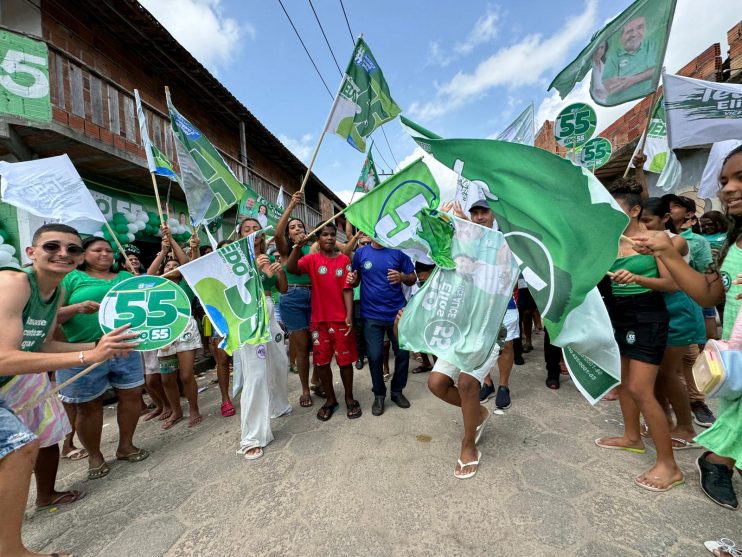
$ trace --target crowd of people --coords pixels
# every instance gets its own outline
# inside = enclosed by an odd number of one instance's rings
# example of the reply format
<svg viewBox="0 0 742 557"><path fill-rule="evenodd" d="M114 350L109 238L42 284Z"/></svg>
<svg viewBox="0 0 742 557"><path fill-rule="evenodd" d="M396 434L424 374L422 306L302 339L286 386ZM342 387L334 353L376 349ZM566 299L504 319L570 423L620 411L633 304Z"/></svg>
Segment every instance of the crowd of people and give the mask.
<svg viewBox="0 0 742 557"><path fill-rule="evenodd" d="M410 373L428 373L427 386L434 396L461 409L464 427L461 447L453 473L458 480L475 476L483 455L477 447L492 413L486 401L494 396L497 410L511 407L510 373L533 348L533 335L543 331L547 388L558 389L565 369L559 348L552 345L524 280L515 287L498 336L497 369L467 372L431 354L411 354L399 345L397 325L402 311L433 271L435 266L413 261L401 251L385 247L368 236L347 230L347 242L339 242L335 225L327 222L313 235L292 213L302 199L296 192L278 223L273 240L265 237L263 221L250 217L238 224L236 238L254 237L254 252L267 302L271 340L259 345L246 344L229 356L177 268L211 251L193 235L187 246L180 246L163 225L161 249L145 271L138 248L127 245L126 259L118 259L109 242L94 235L83 240L75 229L60 223L39 227L26 253L32 264L20 270L0 270L0 316L5 332L0 341L0 494L6 514L0 524L0 554L24 554L20 533L31 473L35 474L37 509L75 504L86 495L79 490L55 491L59 457L88 461L88 480L102 479L111 471L101 450L104 394L111 388L115 391L118 434L115 459L137 464L151 455L133 442L139 421L158 420L167 431L185 419L181 396L188 402L188 428L202 422L194 367L197 351L204 349L214 357L223 418L237 414L230 394L241 390L239 405L241 432L237 453L247 460L260 459L273 439L270 420L293 414L287 391L290 370L298 373L301 389L298 405L307 408L324 399L315 417L329 421L341 406L333 383L332 359L340 370L347 419L359 419L364 412L354 394L354 374L368 363L373 393L372 416L385 414L387 396L400 410L412 407L405 394L411 360L420 362ZM684 483L685 473L674 459L674 451L697 449L701 489L711 500L728 509L739 508L731 477L742 458L742 399L720 399L716 418L694 382L692 366L709 339L730 339L739 309L742 286L742 148L730 152L720 173L720 197L726 212L710 211L699 218L694 200L673 194L649 199L639 156L634 177L618 179L607 188L629 218L614 264L599 286L609 312L621 357L621 384L607 400L618 398L624 421L623 435L596 439L599 448L645 454L645 439L651 439L656 449L656 462L633 482L649 491L667 491ZM99 324L100 303L111 287L137 274L161 275L182 286L193 308L184 334L163 349L140 352L127 325L103 335ZM467 215L456 202L441 207L486 228L498 227L487 201L473 203ZM48 396L55 383L62 384L94 363L96 368L61 388L58 396Z"/></svg>

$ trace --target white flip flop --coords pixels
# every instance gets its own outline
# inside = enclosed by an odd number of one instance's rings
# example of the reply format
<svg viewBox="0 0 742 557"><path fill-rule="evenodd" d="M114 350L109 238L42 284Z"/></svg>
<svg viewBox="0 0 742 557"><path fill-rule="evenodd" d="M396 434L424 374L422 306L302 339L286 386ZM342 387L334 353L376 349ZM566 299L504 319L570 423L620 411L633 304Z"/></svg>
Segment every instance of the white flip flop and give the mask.
<svg viewBox="0 0 742 557"><path fill-rule="evenodd" d="M487 410L487 415L483 421L476 429L475 444L478 444L483 434L485 426L492 416L492 412L487 408L485 407Z"/></svg>
<svg viewBox="0 0 742 557"><path fill-rule="evenodd" d="M454 476L458 479L463 480L468 479L472 477L477 473L482 454L481 451L478 451L477 460L467 463L462 463L460 459L456 460L461 470L466 467L474 466L475 467L474 471L466 474L456 474L456 468L454 471Z"/></svg>

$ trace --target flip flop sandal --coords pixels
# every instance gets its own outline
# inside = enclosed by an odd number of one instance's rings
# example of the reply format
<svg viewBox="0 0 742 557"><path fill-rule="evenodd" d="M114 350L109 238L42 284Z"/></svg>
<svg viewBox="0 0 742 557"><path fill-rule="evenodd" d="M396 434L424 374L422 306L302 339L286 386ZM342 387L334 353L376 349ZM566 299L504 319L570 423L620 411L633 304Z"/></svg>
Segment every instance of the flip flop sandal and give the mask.
<svg viewBox="0 0 742 557"><path fill-rule="evenodd" d="M622 450L633 453L638 454L646 454L646 448L638 448L628 447L609 445L601 443L602 438L595 439L595 445L601 448L612 450Z"/></svg>
<svg viewBox="0 0 742 557"><path fill-rule="evenodd" d="M86 458L90 455L87 450L83 448L77 448L62 456L63 459L68 459L74 461L81 460Z"/></svg>
<svg viewBox="0 0 742 557"><path fill-rule="evenodd" d="M310 395L301 395L299 402L300 406L306 408L313 406L313 401Z"/></svg>
<svg viewBox="0 0 742 557"><path fill-rule="evenodd" d="M71 491L61 494L54 499L49 504L36 507L36 511L50 510L51 511L59 507L71 505L84 498L87 494L78 490L69 490ZM71 495L71 499L65 502L61 502L66 498L70 498Z"/></svg>
<svg viewBox="0 0 742 557"><path fill-rule="evenodd" d="M455 468L454 473L455 478L463 480L468 479L472 477L477 473L482 454L481 451L478 451L477 460L467 463L462 463L461 459L456 460L460 470L466 467L475 467L473 471L466 474L457 474Z"/></svg>
<svg viewBox="0 0 742 557"><path fill-rule="evenodd" d="M236 411L233 405L230 401L225 401L221 406L220 410L223 417L230 417L235 415Z"/></svg>
<svg viewBox="0 0 742 557"><path fill-rule="evenodd" d="M319 385L311 385L310 389L315 395L321 398L327 398L327 395L324 389Z"/></svg>
<svg viewBox="0 0 742 557"><path fill-rule="evenodd" d="M424 373L432 371L432 367L421 365L419 365L412 370L411 373L414 374Z"/></svg>
<svg viewBox="0 0 742 557"><path fill-rule="evenodd" d="M360 403L355 399L351 404L347 406L347 419L356 419L362 417L362 411L360 407Z"/></svg>
<svg viewBox="0 0 742 557"><path fill-rule="evenodd" d="M88 468L88 480L94 480L102 478L108 475L110 471L110 467L104 461L100 466L93 468Z"/></svg>
<svg viewBox="0 0 742 557"><path fill-rule="evenodd" d="M638 486L649 491L658 492L665 492L670 490L675 487L682 485L685 483L684 479L678 480L674 482L663 488L658 488L647 484L643 482L638 477L634 479L634 483ZM661 480L661 477L653 477L652 480Z"/></svg>
<svg viewBox="0 0 742 557"><path fill-rule="evenodd" d="M475 444L478 444L483 434L486 424L490 420L492 416L492 412L487 409L487 415L480 425L476 429L475 440Z"/></svg>
<svg viewBox="0 0 742 557"><path fill-rule="evenodd" d="M647 438L651 438L651 433L650 435L649 427L645 424L641 424L640 429L640 433L641 437Z"/></svg>
<svg viewBox="0 0 742 557"><path fill-rule="evenodd" d="M671 437L671 440L673 443L672 449L675 451L680 450L696 449L700 449L702 447L696 443L692 441L688 441L684 439L680 438ZM678 447L674 443L679 443Z"/></svg>
<svg viewBox="0 0 742 557"><path fill-rule="evenodd" d="M258 459L264 456L264 452L263 448L259 447L248 448L243 454L244 454L243 458L249 461ZM248 450L249 451L255 449L259 449L251 454L248 454Z"/></svg>
<svg viewBox="0 0 742 557"><path fill-rule="evenodd" d="M144 460L150 456L150 453L145 449L141 448L137 451L121 457L117 456L116 459L120 461L125 461L133 463L140 462Z"/></svg>
<svg viewBox="0 0 742 557"><path fill-rule="evenodd" d="M339 407L338 402L333 405L323 405L320 409L317 414L317 418L322 421L328 421Z"/></svg>

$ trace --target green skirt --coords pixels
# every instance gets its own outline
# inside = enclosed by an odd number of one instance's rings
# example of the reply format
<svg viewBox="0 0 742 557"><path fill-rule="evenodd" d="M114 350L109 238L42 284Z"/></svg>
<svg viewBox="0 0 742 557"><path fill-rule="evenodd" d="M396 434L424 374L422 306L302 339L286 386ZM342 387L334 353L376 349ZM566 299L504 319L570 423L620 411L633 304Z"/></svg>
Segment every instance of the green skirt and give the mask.
<svg viewBox="0 0 742 557"><path fill-rule="evenodd" d="M737 468L742 469L742 397L734 400L720 399L720 406L717 418L712 427L698 435L695 440L701 445L719 456L735 459Z"/></svg>

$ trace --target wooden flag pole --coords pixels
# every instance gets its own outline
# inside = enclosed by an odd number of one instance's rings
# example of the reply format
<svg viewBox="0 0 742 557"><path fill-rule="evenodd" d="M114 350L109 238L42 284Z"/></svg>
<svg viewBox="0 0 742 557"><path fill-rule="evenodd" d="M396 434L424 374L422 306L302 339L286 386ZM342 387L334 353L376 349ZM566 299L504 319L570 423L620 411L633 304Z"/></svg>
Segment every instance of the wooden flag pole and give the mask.
<svg viewBox="0 0 742 557"><path fill-rule="evenodd" d="M660 88L656 89L651 98L645 126L642 138L641 137L639 148L639 154L643 154L644 148L651 123L652 115L656 100L657 95ZM627 176L631 167L633 160L633 155L623 175L623 178Z"/></svg>
<svg viewBox="0 0 742 557"><path fill-rule="evenodd" d="M115 233L108 222L106 220L105 225L114 242L116 245L119 252L123 258L124 264L127 268L133 275L137 274L134 270L124 250Z"/></svg>
<svg viewBox="0 0 742 557"><path fill-rule="evenodd" d="M310 232L307 236L308 237L309 237L313 236L316 232L320 231L323 227L330 223L339 216L343 214L344 214L348 207L346 205L346 208L342 209L342 210L335 214L329 219Z"/></svg>
<svg viewBox="0 0 742 557"><path fill-rule="evenodd" d="M157 184L155 173L151 172L151 176L155 195L158 211L159 218L162 226L166 226L163 217L163 212Z"/></svg>

